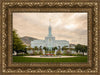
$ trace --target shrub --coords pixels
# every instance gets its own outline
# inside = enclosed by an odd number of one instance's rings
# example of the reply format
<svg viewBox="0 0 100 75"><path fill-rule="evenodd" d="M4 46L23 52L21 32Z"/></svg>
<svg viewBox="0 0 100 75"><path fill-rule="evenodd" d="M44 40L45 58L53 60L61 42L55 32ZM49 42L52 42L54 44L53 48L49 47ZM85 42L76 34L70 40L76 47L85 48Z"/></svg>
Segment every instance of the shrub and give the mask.
<svg viewBox="0 0 100 75"><path fill-rule="evenodd" d="M39 53L35 52L34 51L33 55L37 55Z"/></svg>
<svg viewBox="0 0 100 75"><path fill-rule="evenodd" d="M71 55L71 52L66 50L64 51L64 55Z"/></svg>
<svg viewBox="0 0 100 75"><path fill-rule="evenodd" d="M57 51L56 55L61 55L61 51Z"/></svg>

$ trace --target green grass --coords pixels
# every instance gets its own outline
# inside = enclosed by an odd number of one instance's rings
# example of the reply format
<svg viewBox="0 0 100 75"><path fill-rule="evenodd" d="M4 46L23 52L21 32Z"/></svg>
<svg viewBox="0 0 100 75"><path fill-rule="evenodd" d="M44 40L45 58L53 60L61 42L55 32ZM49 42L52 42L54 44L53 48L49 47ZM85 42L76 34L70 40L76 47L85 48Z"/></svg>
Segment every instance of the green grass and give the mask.
<svg viewBox="0 0 100 75"><path fill-rule="evenodd" d="M87 62L87 56L81 56L69 58L30 58L32 57L28 58L30 57L17 56L13 56L13 62Z"/></svg>

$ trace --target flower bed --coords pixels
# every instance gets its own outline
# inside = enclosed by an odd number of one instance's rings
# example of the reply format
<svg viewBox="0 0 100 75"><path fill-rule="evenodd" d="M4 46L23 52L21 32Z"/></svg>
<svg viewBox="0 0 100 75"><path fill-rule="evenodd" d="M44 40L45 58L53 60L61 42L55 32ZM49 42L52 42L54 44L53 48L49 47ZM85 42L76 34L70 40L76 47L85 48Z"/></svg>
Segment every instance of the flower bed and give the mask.
<svg viewBox="0 0 100 75"><path fill-rule="evenodd" d="M44 54L47 56L53 56L55 54Z"/></svg>

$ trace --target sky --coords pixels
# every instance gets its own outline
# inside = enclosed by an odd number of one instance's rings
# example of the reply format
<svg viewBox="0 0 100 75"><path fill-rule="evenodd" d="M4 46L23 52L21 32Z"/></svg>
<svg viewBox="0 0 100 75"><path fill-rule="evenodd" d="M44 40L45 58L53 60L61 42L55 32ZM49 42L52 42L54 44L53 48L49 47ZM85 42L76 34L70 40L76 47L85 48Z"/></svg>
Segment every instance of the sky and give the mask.
<svg viewBox="0 0 100 75"><path fill-rule="evenodd" d="M27 36L39 39L44 40L47 35L48 37L48 28L50 24L52 28L52 34L55 38L57 40L65 40L69 41L70 44L83 44L87 45L87 13L83 12L85 13L63 13L59 12L55 13L42 13L38 12L40 13L35 12L37 13L31 12L32 13L24 12L25 13L21 12L19 13L13 13L13 29L17 30L17 35L18 33L19 37L22 37Z"/></svg>

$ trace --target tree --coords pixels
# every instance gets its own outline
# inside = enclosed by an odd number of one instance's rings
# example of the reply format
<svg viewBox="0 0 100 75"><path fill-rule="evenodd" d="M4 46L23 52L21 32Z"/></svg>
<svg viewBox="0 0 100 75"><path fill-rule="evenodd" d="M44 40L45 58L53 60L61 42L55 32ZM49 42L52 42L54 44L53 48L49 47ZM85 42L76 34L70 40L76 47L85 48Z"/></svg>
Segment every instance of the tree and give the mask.
<svg viewBox="0 0 100 75"><path fill-rule="evenodd" d="M77 52L81 50L81 45L79 44L78 43L75 47L76 52L79 53Z"/></svg>
<svg viewBox="0 0 100 75"><path fill-rule="evenodd" d="M20 38L19 39L17 32L16 34L16 30L13 30L13 51L20 52L25 51L26 45L24 45Z"/></svg>
<svg viewBox="0 0 100 75"><path fill-rule="evenodd" d="M40 49L39 54L42 55L42 46L40 46L38 50Z"/></svg>
<svg viewBox="0 0 100 75"><path fill-rule="evenodd" d="M42 46L40 46L39 49L42 50Z"/></svg>
<svg viewBox="0 0 100 75"><path fill-rule="evenodd" d="M33 49L33 55L35 53L36 54L36 52L38 51L38 47L37 46L34 47L34 49ZM34 51L34 50L37 50L37 51Z"/></svg>
<svg viewBox="0 0 100 75"><path fill-rule="evenodd" d="M57 48L58 47L54 47L53 50L56 50Z"/></svg>
<svg viewBox="0 0 100 75"><path fill-rule="evenodd" d="M33 54L36 52L34 50L36 49L32 48L30 49L33 50Z"/></svg>
<svg viewBox="0 0 100 75"><path fill-rule="evenodd" d="M82 44L81 53L82 51L84 56L84 52L87 52L87 46L83 45Z"/></svg>
<svg viewBox="0 0 100 75"><path fill-rule="evenodd" d="M85 45L77 44L75 47L76 52L80 51L81 53L82 51L84 56L84 52L87 52L87 46Z"/></svg>
<svg viewBox="0 0 100 75"><path fill-rule="evenodd" d="M63 45L62 50L68 50L68 47L67 49L68 46L64 46Z"/></svg>
<svg viewBox="0 0 100 75"><path fill-rule="evenodd" d="M44 47L42 48L45 50L48 48Z"/></svg>
<svg viewBox="0 0 100 75"><path fill-rule="evenodd" d="M36 45L34 49L37 50L38 50L38 47Z"/></svg>
<svg viewBox="0 0 100 75"><path fill-rule="evenodd" d="M83 51L87 52L88 47L85 45L85 50Z"/></svg>

